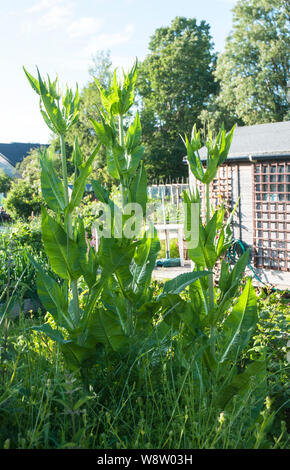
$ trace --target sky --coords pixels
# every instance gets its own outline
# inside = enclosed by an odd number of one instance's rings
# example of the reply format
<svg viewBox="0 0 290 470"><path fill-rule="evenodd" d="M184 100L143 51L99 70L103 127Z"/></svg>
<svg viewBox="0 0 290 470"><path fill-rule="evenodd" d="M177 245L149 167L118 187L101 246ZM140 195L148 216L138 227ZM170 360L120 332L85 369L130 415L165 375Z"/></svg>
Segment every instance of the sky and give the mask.
<svg viewBox="0 0 290 470"><path fill-rule="evenodd" d="M1 65L0 84L0 142L30 142L47 143L51 134L40 115L38 97L28 83L23 71L23 66L34 76L38 67L42 75L50 74L51 79L58 75L61 88L67 84L74 89L77 82L80 89L90 80L88 70L92 63L92 57L100 50L110 50L113 66L127 70L132 66L136 56L140 62L146 57L150 38L157 28L169 25L176 16L195 17L198 21L205 20L210 26L216 52L223 52L225 40L232 28L232 15L231 10L237 0L9 0L0 0L0 61Z"/></svg>

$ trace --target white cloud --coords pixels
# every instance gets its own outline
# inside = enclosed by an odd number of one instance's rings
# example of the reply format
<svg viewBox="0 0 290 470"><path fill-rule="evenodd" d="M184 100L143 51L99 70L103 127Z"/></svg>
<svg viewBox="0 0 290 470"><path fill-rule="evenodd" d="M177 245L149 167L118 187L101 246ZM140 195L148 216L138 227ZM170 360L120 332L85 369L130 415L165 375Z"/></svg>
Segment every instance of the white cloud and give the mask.
<svg viewBox="0 0 290 470"><path fill-rule="evenodd" d="M33 6L27 9L26 11L30 13L37 13L55 6L56 4L60 4L62 0L42 0L37 2L33 5Z"/></svg>
<svg viewBox="0 0 290 470"><path fill-rule="evenodd" d="M114 46L126 43L130 40L135 30L134 25L130 24L125 27L123 31L111 34L107 33L101 34L91 39L85 48L84 52L86 56L90 56L96 53L97 50L106 50Z"/></svg>
<svg viewBox="0 0 290 470"><path fill-rule="evenodd" d="M71 38L77 38L87 36L96 33L100 28L103 23L103 21L99 19L90 17L83 17L73 22L68 26L67 31L68 33Z"/></svg>
<svg viewBox="0 0 290 470"><path fill-rule="evenodd" d="M67 28L67 24L71 21L73 10L73 3L69 0L42 0L25 11L29 16L24 19L22 23L21 30L22 33L29 33L34 30L51 31L62 26Z"/></svg>
<svg viewBox="0 0 290 470"><path fill-rule="evenodd" d="M70 7L69 5L65 5L61 6L55 5L55 6L51 8L48 12L39 18L38 23L41 28L50 31L55 29L67 22L69 20L71 12Z"/></svg>

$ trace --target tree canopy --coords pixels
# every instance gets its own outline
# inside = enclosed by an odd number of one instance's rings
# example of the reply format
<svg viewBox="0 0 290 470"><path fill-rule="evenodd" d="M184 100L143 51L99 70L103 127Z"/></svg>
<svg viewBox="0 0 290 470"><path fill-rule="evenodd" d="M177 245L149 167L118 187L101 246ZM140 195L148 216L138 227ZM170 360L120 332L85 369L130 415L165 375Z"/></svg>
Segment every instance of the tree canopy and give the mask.
<svg viewBox="0 0 290 470"><path fill-rule="evenodd" d="M233 30L226 40L225 51L218 56L217 67L215 73L216 80L220 82L220 92L217 98L213 99L208 108L201 116L202 120L217 128L223 120L229 128L235 121L242 125L250 125L268 122L282 121L289 118L289 106L287 100L287 81L290 77L290 36L289 32L290 6L288 0L239 0L233 10Z"/></svg>
<svg viewBox="0 0 290 470"><path fill-rule="evenodd" d="M189 19L182 17L176 17L168 27L163 27L156 30L149 43L149 53L139 67L138 82L137 86L141 100L141 116L143 140L145 147L145 161L150 179L182 176L186 174L187 169L182 162L185 150L180 135L190 132L201 111L206 105L210 96L216 92L217 85L214 81L213 73L216 55L212 52L213 46L209 25L204 21L197 23L196 18Z"/></svg>

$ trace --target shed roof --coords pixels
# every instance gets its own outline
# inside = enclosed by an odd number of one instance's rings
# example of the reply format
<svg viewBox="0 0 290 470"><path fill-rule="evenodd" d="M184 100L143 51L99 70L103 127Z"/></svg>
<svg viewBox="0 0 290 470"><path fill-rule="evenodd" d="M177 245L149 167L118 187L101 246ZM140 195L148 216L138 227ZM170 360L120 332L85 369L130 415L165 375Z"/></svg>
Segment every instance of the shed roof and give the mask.
<svg viewBox="0 0 290 470"><path fill-rule="evenodd" d="M235 160L252 157L268 158L283 157L290 157L290 121L283 122L269 123L249 126L236 127L233 138L229 154L228 155L228 159ZM206 158L207 152L206 146L200 150L200 155L203 161Z"/></svg>

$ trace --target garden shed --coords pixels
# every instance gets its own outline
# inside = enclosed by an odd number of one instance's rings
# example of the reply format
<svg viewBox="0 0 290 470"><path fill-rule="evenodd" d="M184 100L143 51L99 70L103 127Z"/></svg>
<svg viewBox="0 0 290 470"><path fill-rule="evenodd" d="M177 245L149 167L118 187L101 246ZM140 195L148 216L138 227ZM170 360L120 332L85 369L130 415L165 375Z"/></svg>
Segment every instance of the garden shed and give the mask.
<svg viewBox="0 0 290 470"><path fill-rule="evenodd" d="M211 199L214 207L221 201L231 209L239 200L234 220L233 227L235 239L241 240L245 245L251 247L251 263L262 282L285 288L290 286L290 121L281 122L239 127L235 129L231 148L226 163L219 168L217 176L211 185ZM191 188L200 187L189 168L189 184ZM206 147L200 150L201 160L206 161Z"/></svg>

